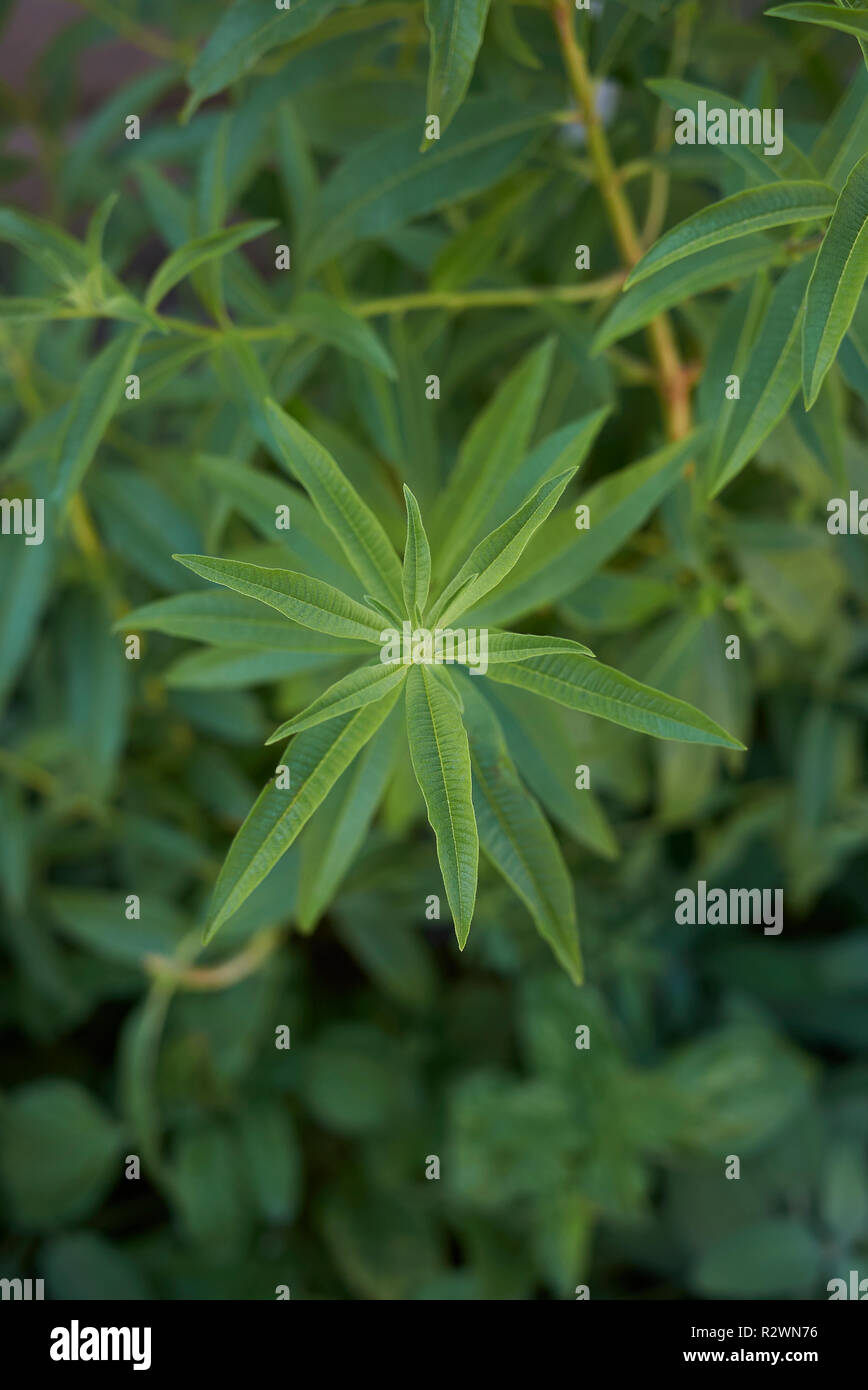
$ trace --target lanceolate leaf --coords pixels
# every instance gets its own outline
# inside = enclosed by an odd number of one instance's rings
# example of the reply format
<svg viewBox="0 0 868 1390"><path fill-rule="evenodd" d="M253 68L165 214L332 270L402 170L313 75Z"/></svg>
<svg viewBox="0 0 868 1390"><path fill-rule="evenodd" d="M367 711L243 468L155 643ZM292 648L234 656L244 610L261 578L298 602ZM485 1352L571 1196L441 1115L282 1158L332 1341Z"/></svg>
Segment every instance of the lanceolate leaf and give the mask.
<svg viewBox="0 0 868 1390"><path fill-rule="evenodd" d="M576 471L583 463L611 412L610 406L604 406L566 424L545 437L524 459L511 475L500 479L496 497L492 498L483 520L485 531L493 530L512 515L543 483L571 468Z"/></svg>
<svg viewBox="0 0 868 1390"><path fill-rule="evenodd" d="M365 705L382 699L405 679L409 668L381 663L357 669L336 682L299 714L279 727L266 741L270 744Z"/></svg>
<svg viewBox="0 0 868 1390"><path fill-rule="evenodd" d="M399 628L404 620L402 613L397 608L373 596L366 594L363 596L364 602L383 617L387 625Z"/></svg>
<svg viewBox="0 0 868 1390"><path fill-rule="evenodd" d="M714 496L740 472L790 406L797 392L801 378L801 330L804 294L811 270L811 262L807 260L790 269L779 282L762 323L742 381L740 399L734 404L720 449L714 477L711 481L710 495Z"/></svg>
<svg viewBox="0 0 868 1390"><path fill-rule="evenodd" d="M742 141L742 123L746 125L749 136L756 134L745 103L718 91L678 78L658 78L647 81L647 86L676 111L691 108L696 114L702 101L708 110L723 110L729 113L738 112L738 141L708 147L720 151L742 167L753 181L764 184L772 177L802 179L816 179L816 172L811 161L785 132L782 137L782 148L779 154L766 155L760 143L749 145Z"/></svg>
<svg viewBox="0 0 868 1390"><path fill-rule="evenodd" d="M586 646L570 639L554 637L538 637L533 635L488 629L488 648L487 657L489 664L501 664L526 660L531 657L570 652L590 657L594 655Z"/></svg>
<svg viewBox="0 0 868 1390"><path fill-rule="evenodd" d="M5 705L6 697L12 687L32 642L49 592L56 559L56 548L53 536L49 532L40 546L10 544L6 538L0 550L0 591L3 597L0 607L0 710Z"/></svg>
<svg viewBox="0 0 868 1390"><path fill-rule="evenodd" d="M834 360L852 319L868 273L868 153L854 167L845 185L817 256L807 293L803 333L803 381L806 406L810 408L816 400L825 377Z"/></svg>
<svg viewBox="0 0 868 1390"><path fill-rule="evenodd" d="M822 3L793 3L776 7L765 12L770 16L799 22L812 23L853 35L863 41L868 41L868 8L842 8L834 4Z"/></svg>
<svg viewBox="0 0 868 1390"><path fill-rule="evenodd" d="M521 663L494 666L489 672L491 678L528 689L564 705L655 737L739 749L744 747L712 720L688 704L637 682L617 671L580 655L565 654L530 659Z"/></svg>
<svg viewBox="0 0 868 1390"><path fill-rule="evenodd" d="M155 273L148 287L145 298L146 307L154 309L174 286L201 266L215 259L226 255L237 247L257 237L278 224L272 219L243 222L227 227L193 240L175 250Z"/></svg>
<svg viewBox="0 0 868 1390"><path fill-rule="evenodd" d="M854 165L868 146L868 66L863 66L852 80L834 113L822 130L811 152L812 158L825 182L839 192Z"/></svg>
<svg viewBox="0 0 868 1390"><path fill-rule="evenodd" d="M438 857L459 945L463 949L469 933L476 893L478 864L478 836L472 801L471 769L467 735L453 699L429 666L410 667L406 688L407 727L413 768L427 807L428 817L436 836Z"/></svg>
<svg viewBox="0 0 868 1390"><path fill-rule="evenodd" d="M431 621L437 622L437 610L445 611L448 605L456 607L456 611L463 611L463 592L469 588L479 578L475 572L463 577L455 574L433 607L429 616Z"/></svg>
<svg viewBox="0 0 868 1390"><path fill-rule="evenodd" d="M399 695L396 688L379 701L339 717L338 721L303 732L286 747L278 765L289 769L290 787L277 787L277 776L267 784L234 840L218 880L205 939L209 939L240 906L284 854L344 770L382 724Z"/></svg>
<svg viewBox="0 0 868 1390"><path fill-rule="evenodd" d="M259 602L235 592L203 590L154 601L128 613L116 625L116 630L124 632L157 631L174 636L221 646L259 647L271 650L360 655L356 640L336 637L300 626Z"/></svg>
<svg viewBox="0 0 868 1390"><path fill-rule="evenodd" d="M317 291L306 290L294 300L287 321L287 331L293 334L297 332L310 334L315 341L331 345L350 356L365 362L388 377L395 379L396 371L394 362L370 324L339 302Z"/></svg>
<svg viewBox="0 0 868 1390"><path fill-rule="evenodd" d="M834 190L820 183L809 181L779 181L736 194L706 208L690 217L659 239L630 273L625 288L692 253L763 230L803 221L815 221L831 215L837 199Z"/></svg>
<svg viewBox="0 0 868 1390"><path fill-rule="evenodd" d="M477 545L456 576L462 583L475 574L475 579L457 592L456 597L439 613L436 604L432 620L437 616L444 625L456 614L466 610L479 601L502 581L514 566L534 533L553 510L568 483L574 475L576 469L569 469L558 477L543 485L515 515Z"/></svg>
<svg viewBox="0 0 868 1390"><path fill-rule="evenodd" d="M265 408L281 463L301 481L323 519L338 539L351 565L369 592L400 603L402 599L402 578L400 561L380 522L344 475L331 455L305 430L269 399Z"/></svg>
<svg viewBox="0 0 868 1390"><path fill-rule="evenodd" d="M175 559L202 577L267 604L304 626L335 635L379 644L381 625L378 615L327 584L307 576L286 570L270 569L237 561L204 556L174 555Z"/></svg>
<svg viewBox="0 0 868 1390"><path fill-rule="evenodd" d="M190 69L189 78L191 94L184 109L184 119L188 118L206 98L215 94L241 77L263 56L277 46L289 43L305 34L336 8L338 0L293 0L291 7L277 9L272 0L236 0L223 15Z"/></svg>
<svg viewBox="0 0 868 1390"><path fill-rule="evenodd" d="M595 792L589 786L580 790L575 786L577 755L574 740L556 711L549 711L545 721L539 720L539 706L535 695L515 687L488 683L485 688L485 696L494 708L521 776L548 813L572 839L605 859L617 858L619 851L617 840Z"/></svg>
<svg viewBox="0 0 868 1390"><path fill-rule="evenodd" d="M444 204L481 191L504 177L541 137L547 117L537 108L512 105L499 95L470 99L464 104L443 138L420 159L419 144L424 132L422 120L377 137L348 155L323 188L314 223L307 226L303 243L303 268L308 275L358 242L384 235Z"/></svg>
<svg viewBox="0 0 868 1390"><path fill-rule="evenodd" d="M431 570L431 558L429 545L417 500L406 484L403 489L407 511L407 531L402 578L403 594L407 613L411 615L424 613L428 598Z"/></svg>
<svg viewBox="0 0 868 1390"><path fill-rule="evenodd" d="M293 561L292 567L304 571L310 570L336 587L352 589L358 582L353 570L335 553L332 534L305 493L286 479L249 467L242 467L237 460L208 454L200 454L195 457L196 468L209 483L219 488L221 496L245 518L258 533L285 546ZM275 523L281 507L289 507L290 529L277 529Z"/></svg>
<svg viewBox="0 0 868 1390"><path fill-rule="evenodd" d="M8 241L33 260L53 279L60 285L68 288L87 275L91 265L84 245L50 223L4 206L0 211L0 241Z"/></svg>
<svg viewBox="0 0 868 1390"><path fill-rule="evenodd" d="M583 979L572 886L557 841L538 805L519 778L497 720L489 705L468 679L462 682L473 782L473 802L482 850L527 905L538 929L577 986Z"/></svg>
<svg viewBox="0 0 868 1390"><path fill-rule="evenodd" d="M427 95L427 113L439 116L441 136L466 95L481 43L489 6L489 0L425 0L425 17L430 35L430 54Z"/></svg>
<svg viewBox="0 0 868 1390"><path fill-rule="evenodd" d="M406 756L406 737L400 710L395 708L337 783L306 831L306 837L315 832L315 843L303 858L297 908L298 924L302 931L310 931L335 894L343 877L362 845L402 747Z"/></svg>
<svg viewBox="0 0 868 1390"><path fill-rule="evenodd" d="M660 313L696 295L727 284L732 284L767 267L782 257L778 244L760 234L742 238L737 246L711 246L658 269L625 292L604 321L593 341L592 349L595 354L644 326Z"/></svg>
<svg viewBox="0 0 868 1390"><path fill-rule="evenodd" d="M29 322L46 321L62 317L68 306L61 300L42 299L30 297L17 296L0 299L0 319L7 321Z"/></svg>
<svg viewBox="0 0 868 1390"><path fill-rule="evenodd" d="M125 379L135 362L136 356L147 328L131 327L120 332L88 365L73 395L61 445L53 498L63 504L78 489L112 417L122 404Z"/></svg>
<svg viewBox="0 0 868 1390"><path fill-rule="evenodd" d="M456 562L477 537L479 527L491 503L492 488L502 486L521 462L531 436L550 373L554 344L548 340L527 355L501 385L490 402L475 420L464 440L435 514L436 566L442 579L451 573Z"/></svg>
<svg viewBox="0 0 868 1390"><path fill-rule="evenodd" d="M590 527L577 530L576 517L563 507L544 524L496 595L489 596L463 620L502 624L511 622L538 607L570 593L592 575L645 520L677 481L703 437L701 431L684 441L671 445L608 476L583 496L581 505L589 508Z"/></svg>
<svg viewBox="0 0 868 1390"><path fill-rule="evenodd" d="M167 687L190 690L240 690L332 666L342 661L341 655L312 648L297 647L291 650L229 645L203 648L186 653L170 664L162 675ZM309 637L322 637L310 632Z"/></svg>

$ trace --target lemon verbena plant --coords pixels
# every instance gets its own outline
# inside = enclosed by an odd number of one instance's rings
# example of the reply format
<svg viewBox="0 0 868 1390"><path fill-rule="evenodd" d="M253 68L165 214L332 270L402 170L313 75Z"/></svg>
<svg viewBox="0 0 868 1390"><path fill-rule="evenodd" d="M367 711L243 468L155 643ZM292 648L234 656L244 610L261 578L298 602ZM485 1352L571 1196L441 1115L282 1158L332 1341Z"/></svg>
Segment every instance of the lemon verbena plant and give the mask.
<svg viewBox="0 0 868 1390"><path fill-rule="evenodd" d="M228 607L199 591L159 602L125 619L177 632L178 616L256 629L260 603L282 615L272 640L280 651L323 654L340 663L353 656L353 666L271 735L270 743L290 737L276 769L235 838L216 884L207 931L209 937L234 914L287 850L352 761L387 729L361 787L354 784L320 864L328 889L317 897L317 911L336 887L384 790L386 772L405 742L435 836L440 867L459 945L467 941L474 909L480 847L527 906L539 931L576 983L583 976L573 890L554 832L518 773L496 711L471 674L522 688L549 700L653 736L737 749L743 746L704 713L597 661L578 641L486 626L489 611L518 616L527 603L522 588L534 574L518 570L519 583L506 588L535 532L556 508L606 412L600 412L546 439L530 456L515 456L513 430L529 414L550 354L544 343L471 428L433 516L434 554L415 495L404 485L407 519L403 564L380 522L326 449L271 399L262 405L272 449L283 468L305 488L321 523L336 537L355 581L355 593L310 573L203 555L175 555L192 572L241 596ZM682 466L694 444L693 439L665 448L651 463L655 470ZM576 548L585 544L568 508L564 515ZM519 505L501 520L504 499L514 497ZM466 623L484 640L467 641ZM391 719L402 701L406 719ZM498 472L512 455L513 472Z"/></svg>

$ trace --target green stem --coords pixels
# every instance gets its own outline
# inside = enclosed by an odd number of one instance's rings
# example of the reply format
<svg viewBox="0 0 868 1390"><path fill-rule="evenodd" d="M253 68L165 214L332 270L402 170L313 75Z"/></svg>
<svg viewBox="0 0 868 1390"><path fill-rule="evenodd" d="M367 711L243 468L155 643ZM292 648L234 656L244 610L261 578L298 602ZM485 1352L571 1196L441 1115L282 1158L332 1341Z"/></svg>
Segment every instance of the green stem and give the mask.
<svg viewBox="0 0 868 1390"><path fill-rule="evenodd" d="M553 0L553 15L564 62L574 95L582 112L585 125L587 148L594 165L596 182L608 216L623 263L629 268L636 264L643 254L642 244L631 206L624 193L620 176L612 157L607 137L597 110L594 86L583 50L577 42L573 26L573 10L568 0ZM658 390L670 440L685 438L691 428L690 387L683 369L673 329L667 315L659 315L649 325L646 331L658 374Z"/></svg>
<svg viewBox="0 0 868 1390"><path fill-rule="evenodd" d="M472 291L438 291L418 293L359 302L351 306L356 313L363 317L406 312L418 309L446 309L458 311L480 307L516 307L531 306L551 301L576 303L593 301L613 295L620 289L625 278L625 273L617 272L608 276L578 285L532 286Z"/></svg>

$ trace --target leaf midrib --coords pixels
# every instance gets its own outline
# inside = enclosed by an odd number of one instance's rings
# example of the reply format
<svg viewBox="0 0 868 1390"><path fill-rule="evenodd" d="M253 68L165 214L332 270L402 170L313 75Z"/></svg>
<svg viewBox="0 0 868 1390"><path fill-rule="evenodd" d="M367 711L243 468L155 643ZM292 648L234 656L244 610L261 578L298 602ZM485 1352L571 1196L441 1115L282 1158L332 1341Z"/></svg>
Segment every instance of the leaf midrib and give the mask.
<svg viewBox="0 0 868 1390"><path fill-rule="evenodd" d="M445 796L456 869L457 891L462 918L466 911L457 836L450 795L444 768L443 754L433 705L430 698L427 681L435 676L426 677L424 667L422 667L422 683L432 728L443 789Z"/></svg>

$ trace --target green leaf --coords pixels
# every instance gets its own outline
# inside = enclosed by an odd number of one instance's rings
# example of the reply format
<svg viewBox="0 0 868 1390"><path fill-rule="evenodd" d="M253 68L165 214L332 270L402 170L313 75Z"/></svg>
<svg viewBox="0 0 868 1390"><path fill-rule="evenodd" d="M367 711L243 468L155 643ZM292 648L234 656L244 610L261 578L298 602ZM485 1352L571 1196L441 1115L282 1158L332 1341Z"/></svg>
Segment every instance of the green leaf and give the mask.
<svg viewBox="0 0 868 1390"><path fill-rule="evenodd" d="M0 608L0 708L2 708L28 654L51 589L56 555L55 543L46 525L46 535L42 545L26 545L22 536L17 545L6 540L0 548L0 588L3 598Z"/></svg>
<svg viewBox="0 0 868 1390"><path fill-rule="evenodd" d="M335 555L332 534L305 493L282 477L249 467L243 467L235 460L209 454L196 454L194 462L208 485L216 486L228 505L236 508L258 533L267 539L284 545L293 560L293 568L312 571L338 588L351 589L358 584L354 572ZM291 529L276 529L275 521L279 508L288 505L290 509Z"/></svg>
<svg viewBox="0 0 868 1390"><path fill-rule="evenodd" d="M811 154L826 183L839 192L853 166L868 145L868 66L863 66L848 87L838 106L818 137Z"/></svg>
<svg viewBox="0 0 868 1390"><path fill-rule="evenodd" d="M742 376L740 399L734 403L719 449L714 476L710 481L709 496L715 496L743 469L789 408L797 392L801 378L801 337L804 294L812 266L809 260L791 268L780 280L761 324L751 356Z"/></svg>
<svg viewBox="0 0 868 1390"><path fill-rule="evenodd" d="M354 639L339 638L301 627L264 607L261 603L237 593L204 590L175 595L149 603L124 615L115 625L115 630L126 633L153 630L174 636L221 646L225 645L285 652L316 652L326 654L360 654Z"/></svg>
<svg viewBox="0 0 868 1390"><path fill-rule="evenodd" d="M87 251L81 243L50 223L9 208L0 208L0 240L10 242L37 263L49 277L68 290L87 275L91 267Z"/></svg>
<svg viewBox="0 0 868 1390"><path fill-rule="evenodd" d="M302 931L309 932L329 905L346 873L364 842L372 820L392 772L402 744L406 754L406 746L403 722L398 719L399 711L395 708L381 727L343 775L318 811L306 834L315 838L302 863L297 910L298 923Z"/></svg>
<svg viewBox="0 0 868 1390"><path fill-rule="evenodd" d="M419 152L421 122L380 135L349 154L324 186L314 222L306 226L300 259L306 276L314 273L323 263L339 257L357 242L382 236L443 205L477 193L497 182L519 163L541 137L547 117L537 108L504 103L501 95L469 99L460 110L446 136L422 157Z"/></svg>
<svg viewBox="0 0 868 1390"><path fill-rule="evenodd" d="M317 291L305 290L293 301L287 321L287 331L311 334L315 341L336 347L348 355L359 359L391 379L397 377L395 363L375 332L367 322L337 300Z"/></svg>
<svg viewBox="0 0 868 1390"><path fill-rule="evenodd" d="M438 857L459 945L463 949L469 933L476 893L478 865L478 836L473 808L470 757L467 735L453 699L429 666L411 666L408 674L406 701L408 734L413 768L426 805L429 821L435 833Z"/></svg>
<svg viewBox="0 0 868 1390"><path fill-rule="evenodd" d="M207 941L240 906L284 854L345 769L382 724L399 696L397 687L382 699L339 717L327 726L321 725L299 734L283 752L280 762L290 768L291 787L279 790L274 778L267 784L233 841L215 888L206 935Z"/></svg>
<svg viewBox="0 0 868 1390"><path fill-rule="evenodd" d="M781 259L781 247L769 238L755 235L743 238L738 246L712 246L658 269L627 291L612 309L595 336L592 345L592 353L596 355L619 340L643 327L659 314L697 295L755 274Z"/></svg>
<svg viewBox="0 0 868 1390"><path fill-rule="evenodd" d="M239 223L194 239L172 252L155 273L149 284L144 301L147 308L154 309L174 286L201 266L218 258L225 256L239 246L261 235L278 224L274 219L260 219Z"/></svg>
<svg viewBox="0 0 868 1390"><path fill-rule="evenodd" d="M439 116L441 136L464 99L470 83L483 36L490 0L425 0L425 18L430 36L430 54L426 106L427 113Z"/></svg>
<svg viewBox="0 0 868 1390"><path fill-rule="evenodd" d="M364 593L363 599L372 609L382 615L388 626L394 626L400 629L403 620L403 614L397 609L377 598Z"/></svg>
<svg viewBox="0 0 868 1390"><path fill-rule="evenodd" d="M383 698L406 678L408 668L380 663L355 670L339 679L301 713L280 726L265 742L269 744Z"/></svg>
<svg viewBox="0 0 868 1390"><path fill-rule="evenodd" d="M103 258L103 247L105 231L108 221L120 195L115 191L106 196L94 212L89 222L85 242L86 253L88 257L91 268L99 267Z"/></svg>
<svg viewBox="0 0 868 1390"><path fill-rule="evenodd" d="M486 531L494 529L511 516L532 494L541 484L571 468L575 471L583 464L603 425L611 414L611 407L604 406L566 424L545 437L524 459L510 476L500 479L496 495L492 499L483 523Z"/></svg>
<svg viewBox="0 0 868 1390"><path fill-rule="evenodd" d="M89 1215L119 1178L121 1137L117 1125L90 1093L73 1080L45 1079L11 1092L4 1100L3 1123L0 1127L0 1185L6 1198L6 1210L16 1229L47 1231Z"/></svg>
<svg viewBox="0 0 868 1390"><path fill-rule="evenodd" d="M61 888L50 891L46 898L52 917L57 921L65 935L92 954L126 965L144 969L146 956L154 954L173 956L191 924L166 899L149 892L141 898L139 919L130 921L125 918L123 894L102 890L75 888Z"/></svg>
<svg viewBox="0 0 868 1390"><path fill-rule="evenodd" d="M197 238L207 238L222 229L227 216L228 200L226 181L226 150L233 117L227 113L219 120L203 154L198 173L193 221ZM193 287L200 300L217 323L224 324L226 318L221 258L215 257L206 260L192 273ZM175 254L180 252L180 242Z"/></svg>
<svg viewBox="0 0 868 1390"><path fill-rule="evenodd" d="M187 120L204 100L236 81L253 67L260 58L276 47L292 42L316 26L337 6L338 0L296 0L289 9L276 9L273 0L236 0L221 18L191 66L188 81L191 90L181 120Z"/></svg>
<svg viewBox="0 0 868 1390"><path fill-rule="evenodd" d="M868 41L868 8L851 8L843 9L834 4L816 3L793 3L779 6L765 12L768 16L824 26L852 35L863 41Z"/></svg>
<svg viewBox="0 0 868 1390"><path fill-rule="evenodd" d="M791 139L784 134L782 150L780 156L768 157L747 145L730 143L713 147L719 149L745 171L751 179L762 184L767 183L771 174L780 178L815 179L816 172L811 161ZM645 85L676 111L685 108L697 109L699 101L704 101L709 108L743 111L747 110L745 103L713 89L677 78L649 79Z"/></svg>
<svg viewBox="0 0 868 1390"><path fill-rule="evenodd" d="M529 612L575 590L599 568L645 520L678 480L703 436L700 431L604 478L583 497L582 505L589 507L590 527L585 530L576 529L576 517L564 508L550 518L536 536L496 596L489 597L472 616L490 623L510 623Z"/></svg>
<svg viewBox="0 0 868 1390"><path fill-rule="evenodd" d="M511 0L493 0L491 11L491 32L495 41L504 52L520 65L532 69L542 68L542 62L521 35L515 17L515 7Z"/></svg>
<svg viewBox="0 0 868 1390"><path fill-rule="evenodd" d="M486 687L486 697L493 705L522 778L549 814L574 841L607 859L617 858L619 851L617 840L595 793L589 788L578 790L575 785L576 750L574 737L565 729L565 719L556 714L541 722L535 697L516 688L496 685Z"/></svg>
<svg viewBox="0 0 868 1390"><path fill-rule="evenodd" d="M242 1185L242 1166L235 1136L218 1119L180 1132L174 1142L171 1167L171 1190L173 1202L185 1238L208 1260L227 1261L238 1257L245 1244L249 1220L248 1210Z"/></svg>
<svg viewBox="0 0 868 1390"><path fill-rule="evenodd" d="M487 657L489 664L500 664L523 661L535 656L570 652L590 657L595 655L587 647L570 639L555 637L540 637L528 634L488 629L488 653Z"/></svg>
<svg viewBox="0 0 868 1390"><path fill-rule="evenodd" d="M643 625L679 601L679 588L674 581L656 577L653 563L648 567L643 567L631 572L603 571L581 585L577 591L559 603L557 612L569 625L581 630L592 628L608 633L626 631L636 626Z"/></svg>
<svg viewBox="0 0 868 1390"><path fill-rule="evenodd" d="M528 908L539 931L575 984L581 984L583 977L572 886L557 841L537 803L523 785L514 766L495 714L467 677L462 683L473 780L473 801L481 848Z"/></svg>
<svg viewBox="0 0 868 1390"><path fill-rule="evenodd" d="M839 360L841 368L849 385L864 398L868 398L868 301L863 297L860 302L846 338L840 350Z"/></svg>
<svg viewBox="0 0 868 1390"><path fill-rule="evenodd" d="M810 181L780 181L738 193L701 210L661 237L632 270L625 283L625 289L686 256L712 246L767 229L799 222L820 220L833 212L836 200L835 191L821 183Z"/></svg>
<svg viewBox="0 0 868 1390"><path fill-rule="evenodd" d="M342 911L335 928L336 934L346 948L380 989L403 1005L414 1009L425 1008L436 998L438 981L430 949L421 934L413 930L404 922L399 922L381 912L379 898L373 894L362 898L356 894L350 899L347 911ZM401 739L406 754L406 734L402 724ZM418 789L413 781L413 789L418 797ZM363 762L368 750L358 760Z"/></svg>
<svg viewBox="0 0 868 1390"><path fill-rule="evenodd" d="M135 325L117 334L88 365L72 396L66 427L60 447L53 499L60 504L65 503L78 488L115 413L122 403L124 382L133 365L147 328Z"/></svg>
<svg viewBox="0 0 868 1390"><path fill-rule="evenodd" d="M462 585L453 600L442 609L436 603L430 619L445 626L455 616L471 607L500 584L516 563L533 535L553 510L577 470L571 467L558 477L542 484L535 494L516 513L476 546L458 573L457 579Z"/></svg>
<svg viewBox="0 0 868 1390"><path fill-rule="evenodd" d="M492 489L502 487L521 462L531 436L550 374L555 340L548 339L532 350L501 384L492 399L476 419L462 442L458 457L436 509L434 529L439 546L436 550L436 569L442 578L451 573L458 558L476 537L486 511L490 507Z"/></svg>
<svg viewBox="0 0 868 1390"><path fill-rule="evenodd" d="M73 750L70 755L76 784L80 792L96 801L105 802L112 790L125 737L130 665L125 659L121 646L110 633L106 604L98 596L82 588L65 593L65 621L59 644L65 671L66 719Z"/></svg>
<svg viewBox="0 0 868 1390"><path fill-rule="evenodd" d="M0 319L9 322L30 322L47 321L63 317L69 307L64 301L29 297L13 296L0 298Z"/></svg>
<svg viewBox="0 0 868 1390"><path fill-rule="evenodd" d="M495 667L488 672L492 678L533 691L568 707L609 720L624 727L659 738L706 744L743 750L744 746L709 718L688 704L642 684L619 672L581 655L565 654L528 659L520 663Z"/></svg>
<svg viewBox="0 0 868 1390"><path fill-rule="evenodd" d="M381 627L378 615L331 586L309 576L286 570L273 569L215 557L188 555L173 555L174 559L202 577L267 604L303 626L334 635L379 644Z"/></svg>
<svg viewBox="0 0 868 1390"><path fill-rule="evenodd" d="M806 409L813 405L853 318L868 272L868 153L857 162L847 180L816 258L807 293L803 330L803 380Z"/></svg>
<svg viewBox="0 0 868 1390"><path fill-rule="evenodd" d="M259 684L270 683L303 673L327 668L342 659L340 655L316 650L316 639L325 640L320 633L308 633L307 637L315 639L311 650L298 643L292 650L277 650L237 645L208 648L187 653L171 663L163 673L163 682L171 689L212 691L240 690Z"/></svg>
<svg viewBox="0 0 868 1390"><path fill-rule="evenodd" d="M467 589L479 578L475 572L465 576L455 574L438 599L428 619L436 622L436 611L440 609L444 610L449 606L461 605L463 600L463 591Z"/></svg>
<svg viewBox="0 0 868 1390"><path fill-rule="evenodd" d="M424 613L428 598L431 573L431 560L430 549L417 500L409 488L405 484L403 489L407 513L407 529L402 578L403 595L407 614L413 617Z"/></svg>
<svg viewBox="0 0 868 1390"><path fill-rule="evenodd" d="M292 1118L282 1099L256 1099L244 1105L240 1113L238 1135L246 1184L257 1210L269 1225L285 1225L294 1220L301 1202L302 1149Z"/></svg>
<svg viewBox="0 0 868 1390"><path fill-rule="evenodd" d="M279 459L285 469L299 478L324 521L338 539L351 565L370 593L401 603L403 595L400 561L380 522L345 476L331 455L303 428L269 399L264 405Z"/></svg>

